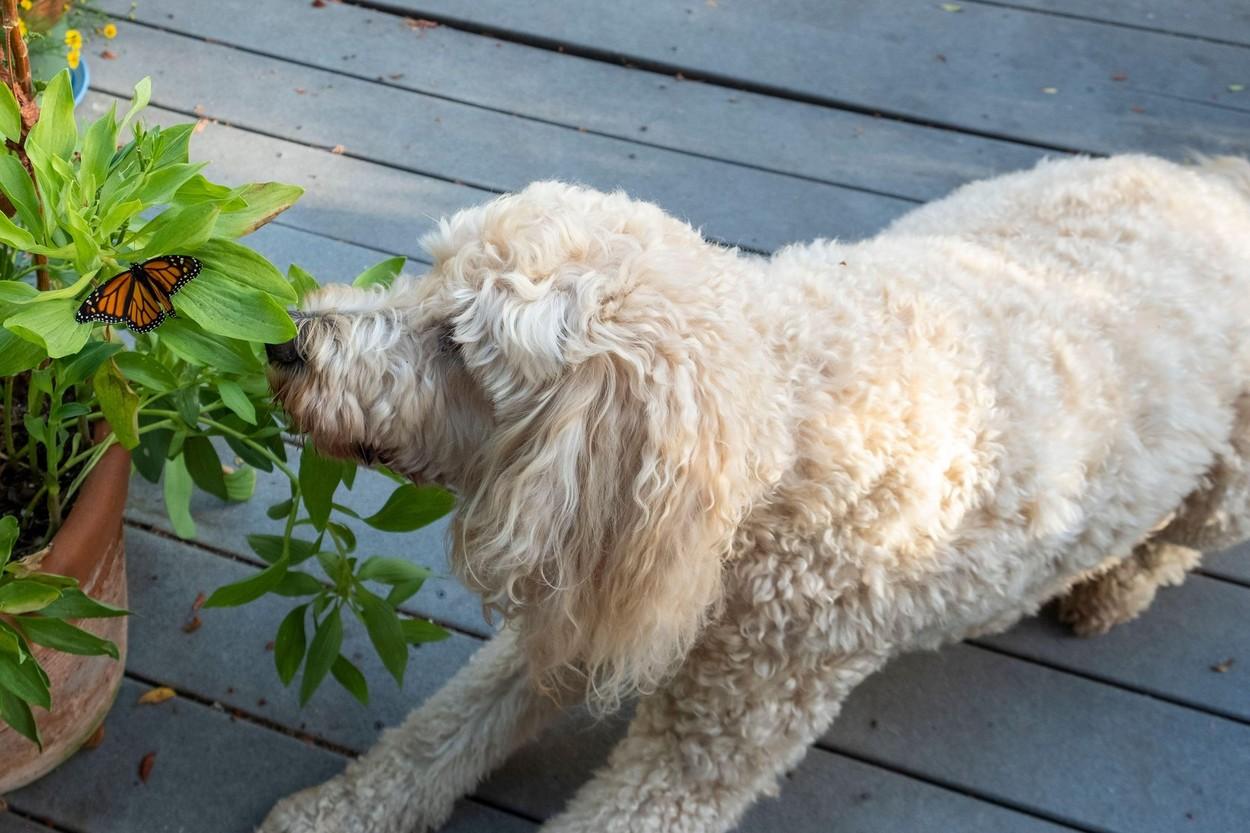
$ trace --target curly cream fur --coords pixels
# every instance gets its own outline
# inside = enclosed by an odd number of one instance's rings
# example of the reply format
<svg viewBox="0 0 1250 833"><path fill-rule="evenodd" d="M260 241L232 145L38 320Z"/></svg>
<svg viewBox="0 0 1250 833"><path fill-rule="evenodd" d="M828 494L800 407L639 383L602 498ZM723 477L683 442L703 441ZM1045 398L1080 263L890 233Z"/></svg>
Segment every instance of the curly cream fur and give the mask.
<svg viewBox="0 0 1250 833"><path fill-rule="evenodd" d="M508 624L479 660L340 778L279 804L264 831L400 833L439 825L456 799L550 717L554 700L586 699L602 710L641 692L636 720L607 765L544 830L723 832L803 754L856 684L894 655L1004 628L1075 586L1065 609L1078 626L1092 631L1138 614L1162 583L1175 583L1197 562L1192 547L1227 546L1250 533L1250 164L1221 158L1187 168L1145 156L1068 160L966 187L857 245L821 240L759 259L713 245L651 204L548 182L447 219L427 243L435 262L428 276L377 295L330 287L311 302L299 339L307 366L275 373L276 387L293 415L323 449L366 454L416 479L443 482L463 496L452 534L452 563Z"/></svg>

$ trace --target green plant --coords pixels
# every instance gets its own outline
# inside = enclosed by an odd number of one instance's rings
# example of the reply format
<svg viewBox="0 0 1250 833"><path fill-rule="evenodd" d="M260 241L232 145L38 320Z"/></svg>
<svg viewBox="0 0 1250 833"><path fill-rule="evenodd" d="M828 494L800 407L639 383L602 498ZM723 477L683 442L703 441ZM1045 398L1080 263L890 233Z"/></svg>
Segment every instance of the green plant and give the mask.
<svg viewBox="0 0 1250 833"><path fill-rule="evenodd" d="M402 532L430 522L452 508L449 494L399 481L385 506L363 519L333 499L337 490L354 485L355 465L322 458L309 448L289 460L282 415L270 399L263 348L296 335L287 309L317 282L295 266L285 277L265 258L237 241L295 203L302 189L274 182L229 188L208 180L187 153L194 125L146 126L135 118L149 101L149 81L138 84L128 112L119 120L115 109L80 130L75 121L66 71L47 84L36 121L8 87L0 84L0 129L8 148L0 152L0 192L13 210L0 215L0 476L8 487L0 497L0 534L9 536L0 583L0 612L19 616L0 630L0 716L36 741L18 703L48 707L46 693L26 684L42 674L30 647L45 633L61 633L59 650L70 644L108 654L109 647L50 623L82 593L67 579L38 572L38 553L56 533L87 475L113 444L130 449L138 475L162 485L172 527L184 538L196 535L189 507L194 487L229 502L251 499L258 469L287 476L291 497L268 510L282 532L250 536L251 548L268 566L256 576L213 592L206 606L228 608L271 593L300 600L278 630L275 648L277 671L286 684L304 667L299 697L305 702L329 673L361 701L369 699L363 676L340 652L344 612L359 617L389 672L402 681L410 645L446 636L436 625L400 617L395 609L421 587L426 571L399 559L356 556L355 521ZM107 325L77 323L74 313L93 288L134 262L173 253L196 257L204 268L171 299L176 314L151 333L123 333ZM389 281L404 263L394 258L364 273L360 282ZM6 592L25 593L17 609L5 607ZM242 464L225 467L219 453L228 448Z"/></svg>

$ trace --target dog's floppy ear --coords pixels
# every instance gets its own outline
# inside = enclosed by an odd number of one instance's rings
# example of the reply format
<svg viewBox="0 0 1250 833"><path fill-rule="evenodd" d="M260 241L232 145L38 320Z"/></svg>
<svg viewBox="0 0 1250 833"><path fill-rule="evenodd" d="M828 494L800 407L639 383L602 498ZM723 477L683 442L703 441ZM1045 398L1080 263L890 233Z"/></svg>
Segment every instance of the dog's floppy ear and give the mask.
<svg viewBox="0 0 1250 833"><path fill-rule="evenodd" d="M590 319L581 316L564 349L581 352L523 413L502 421L482 454L479 483L464 503L455 527L456 562L466 582L483 594L486 603L520 624L522 643L541 682L551 687L585 689L591 703L609 709L629 690L645 690L659 683L691 647L705 619L720 599L722 566L746 503L745 428L735 423L728 398L697 339L689 338L664 310L674 299L642 288L625 308L609 298Z"/></svg>

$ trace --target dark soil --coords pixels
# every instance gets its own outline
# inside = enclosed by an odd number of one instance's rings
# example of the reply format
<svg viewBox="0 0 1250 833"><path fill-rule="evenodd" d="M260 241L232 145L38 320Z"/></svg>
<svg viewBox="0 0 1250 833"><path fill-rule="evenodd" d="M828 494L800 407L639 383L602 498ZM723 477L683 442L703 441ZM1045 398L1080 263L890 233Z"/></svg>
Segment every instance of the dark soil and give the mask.
<svg viewBox="0 0 1250 833"><path fill-rule="evenodd" d="M21 519L21 514L35 497L43 483L43 471L31 471L28 459L7 460L2 437L0 439L0 516L11 515ZM47 502L42 498L23 525L11 557L18 558L36 551L44 545L49 523ZM14 390L12 426L15 446L19 451L25 447L28 436L24 423L27 398L27 380L25 376L17 376ZM78 471L74 470L63 474L62 489L66 489ZM45 460L42 446L37 454L41 466ZM2 393L0 396L0 418L3 417L4 405ZM61 516L66 517L71 506L65 505Z"/></svg>

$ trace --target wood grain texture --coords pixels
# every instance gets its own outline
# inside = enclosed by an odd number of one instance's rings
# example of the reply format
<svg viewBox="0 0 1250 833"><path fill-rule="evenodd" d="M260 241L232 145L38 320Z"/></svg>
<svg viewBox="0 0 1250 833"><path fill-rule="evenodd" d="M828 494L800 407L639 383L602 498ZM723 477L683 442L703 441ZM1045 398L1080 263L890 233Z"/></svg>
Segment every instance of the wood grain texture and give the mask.
<svg viewBox="0 0 1250 833"><path fill-rule="evenodd" d="M560 178L608 190L623 188L636 197L654 201L716 239L761 250L823 236L858 237L870 235L912 206L913 202L726 163L534 121L288 63L142 27L126 26L122 34L131 47L93 71L93 84L102 91L123 94L145 73L153 72L155 104L189 113L198 105L207 116L255 131L328 150L342 144L345 155L389 166L390 188L372 189L365 183L345 183L368 222L399 218L411 227L416 218L443 213L440 206L400 197L394 192L410 180L400 173L417 173L493 191L516 190L537 179ZM246 153L268 172L287 164L256 141ZM198 70L207 64L217 68L211 75Z"/></svg>
<svg viewBox="0 0 1250 833"><path fill-rule="evenodd" d="M939 3L863 3L847 0L803 4L809 13L799 21L787 2L733 3L673 3L651 0L586 9L578 0L523 3L512 0L386 0L385 7L552 44L652 65L755 89L1043 145L1103 153L1143 150L1175 156L1189 150L1246 153L1250 146L1250 99L1230 92L1227 86L1246 75L1247 51L1238 47L1000 7L962 4L959 13L947 13Z"/></svg>
<svg viewBox="0 0 1250 833"><path fill-rule="evenodd" d="M314 8L301 0L216 0L211 4L186 0L167 0L158 6L138 6L137 21L372 81L642 143L916 199L933 199L970 180L1031 165L1044 154L1039 150L1009 143L676 78L464 32L450 27L413 28L402 18L343 3ZM350 49L322 49L327 27ZM122 13L130 4L112 0L111 7ZM234 23L246 15L248 26Z"/></svg>

